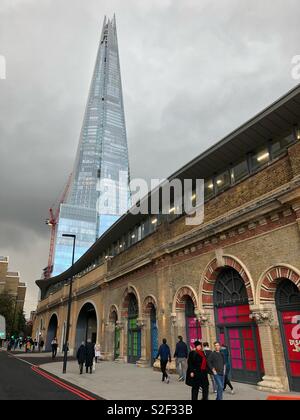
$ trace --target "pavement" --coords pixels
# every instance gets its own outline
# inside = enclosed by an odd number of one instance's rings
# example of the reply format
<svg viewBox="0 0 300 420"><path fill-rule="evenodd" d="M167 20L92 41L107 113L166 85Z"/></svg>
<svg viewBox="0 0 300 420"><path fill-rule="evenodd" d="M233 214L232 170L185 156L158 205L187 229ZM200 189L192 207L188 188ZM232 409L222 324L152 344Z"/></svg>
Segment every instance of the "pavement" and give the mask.
<svg viewBox="0 0 300 420"><path fill-rule="evenodd" d="M114 362L102 362L96 365L96 372L91 375L87 374L79 375L79 370L77 362L73 361L68 363L67 375L62 375L61 371L62 367L60 363L43 364L42 368L48 372L65 379L74 385L79 386L107 400L116 400L120 401L133 400L144 400L169 401L184 400L189 401L191 398L191 389L184 384L177 381L177 375L171 375L171 380L169 384L161 383L161 374L150 368L139 368L134 365ZM224 395L224 400L266 400L269 395L268 393L257 391L255 386L233 383L235 390L235 396L226 391ZM215 395L210 393L210 399L214 401Z"/></svg>
<svg viewBox="0 0 300 420"><path fill-rule="evenodd" d="M53 376L46 374L35 366L36 361L42 361L46 362L50 365L49 355L37 359L34 353L35 358L20 354L16 355L8 352L0 350L0 400L20 400L24 401L31 400L91 400L99 398L82 389L71 384L64 380L59 380Z"/></svg>
<svg viewBox="0 0 300 420"><path fill-rule="evenodd" d="M169 384L161 383L161 373L149 368L140 368L134 365L114 362L101 362L96 365L96 371L92 374L79 375L78 365L74 358L68 358L67 373L62 375L62 365L63 359L60 355L54 361L49 353L25 353L19 352L9 353L0 350L0 370L1 374L0 385L0 400L6 399L37 400L64 400L99 399L123 401L134 400L171 401L190 401L191 389L183 383L179 383L176 375L170 375L171 380ZM258 391L255 386L237 383L233 383L235 394L231 395L229 391L224 393L224 400L234 401L243 400L266 400L270 397L269 393ZM290 393L288 397L300 397L300 394ZM209 400L214 400L215 396L212 392ZM57 384L57 381L62 381L62 385ZM82 394L88 397L82 399ZM50 374L50 379L46 376Z"/></svg>

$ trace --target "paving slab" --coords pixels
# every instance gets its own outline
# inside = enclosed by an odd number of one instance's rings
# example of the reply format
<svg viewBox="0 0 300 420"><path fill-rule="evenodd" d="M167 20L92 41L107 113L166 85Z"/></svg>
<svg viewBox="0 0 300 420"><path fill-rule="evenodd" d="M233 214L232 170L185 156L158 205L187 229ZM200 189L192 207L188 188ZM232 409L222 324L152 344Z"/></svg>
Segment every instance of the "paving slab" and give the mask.
<svg viewBox="0 0 300 420"><path fill-rule="evenodd" d="M41 367L47 371L97 395L107 400L156 400L163 401L190 400L191 389L183 383L178 383L176 375L171 375L171 379L170 384L161 383L161 374L150 368L140 368L133 365L114 362L102 362L96 365L96 371L92 375L84 373L80 376L77 362L72 361L68 363L67 375L62 375L62 363L56 363L46 364ZM233 383L235 390L235 396L225 391L224 400L266 400L269 394L257 390L255 386ZM215 395L211 393L210 397L211 401L215 399Z"/></svg>

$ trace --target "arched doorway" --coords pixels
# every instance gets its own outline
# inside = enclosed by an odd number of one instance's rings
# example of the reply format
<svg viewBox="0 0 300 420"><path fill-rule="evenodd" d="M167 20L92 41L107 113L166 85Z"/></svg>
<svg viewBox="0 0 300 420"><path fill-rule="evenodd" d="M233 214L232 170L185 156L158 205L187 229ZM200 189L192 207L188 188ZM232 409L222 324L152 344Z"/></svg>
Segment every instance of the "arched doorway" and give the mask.
<svg viewBox="0 0 300 420"><path fill-rule="evenodd" d="M153 365L159 349L158 324L157 326L157 314L156 307L152 304L151 303L150 318L150 324L151 344L151 365Z"/></svg>
<svg viewBox="0 0 300 420"><path fill-rule="evenodd" d="M141 330L138 324L138 320L139 310L138 303L137 299L135 295L131 293L129 296L128 313L128 363L136 363L141 357Z"/></svg>
<svg viewBox="0 0 300 420"><path fill-rule="evenodd" d="M97 320L97 316L95 308L91 303L86 303L82 308L79 314L77 322L76 331L76 349L78 349L82 342L86 342L89 339L91 339L92 343L96 344L97 338L97 331L98 327Z"/></svg>
<svg viewBox="0 0 300 420"><path fill-rule="evenodd" d="M239 382L256 384L262 379L263 373L263 366L261 346L257 325L250 317L250 309L247 290L243 279L239 273L233 268L224 268L220 272L216 280L214 291L214 299L215 315L218 339L221 343L227 345L231 356L232 372L232 380Z"/></svg>
<svg viewBox="0 0 300 420"><path fill-rule="evenodd" d="M187 343L190 348L194 348L194 342L197 340L202 340L202 333L201 326L199 321L195 315L195 308L194 303L191 297L187 296L185 300L185 323L186 329Z"/></svg>
<svg viewBox="0 0 300 420"><path fill-rule="evenodd" d="M288 378L291 391L300 392L300 292L296 285L291 281L287 279L282 279L277 287L276 296L276 304L284 349Z"/></svg>
<svg viewBox="0 0 300 420"><path fill-rule="evenodd" d="M55 314L53 314L50 320L48 328L47 335L45 350L47 352L51 352L52 348L51 347L51 343L54 338L57 337L58 321L57 315Z"/></svg>

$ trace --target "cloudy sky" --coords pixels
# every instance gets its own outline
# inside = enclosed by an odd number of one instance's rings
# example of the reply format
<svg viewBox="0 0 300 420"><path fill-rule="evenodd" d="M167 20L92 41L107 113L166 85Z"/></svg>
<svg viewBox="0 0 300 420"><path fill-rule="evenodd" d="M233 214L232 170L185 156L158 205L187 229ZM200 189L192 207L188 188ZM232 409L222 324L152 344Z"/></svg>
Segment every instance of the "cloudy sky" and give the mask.
<svg viewBox="0 0 300 420"><path fill-rule="evenodd" d="M50 205L56 201L72 168L104 15L117 14L117 20L131 169L133 177L165 177L220 139L298 83L291 75L293 56L300 54L299 0L59 0L0 0L0 54L7 59L7 79L0 82L0 255L10 255L10 270L19 270L28 287L26 311L34 310L37 300L37 289L34 282L47 262L49 243L49 231L45 223Z"/></svg>

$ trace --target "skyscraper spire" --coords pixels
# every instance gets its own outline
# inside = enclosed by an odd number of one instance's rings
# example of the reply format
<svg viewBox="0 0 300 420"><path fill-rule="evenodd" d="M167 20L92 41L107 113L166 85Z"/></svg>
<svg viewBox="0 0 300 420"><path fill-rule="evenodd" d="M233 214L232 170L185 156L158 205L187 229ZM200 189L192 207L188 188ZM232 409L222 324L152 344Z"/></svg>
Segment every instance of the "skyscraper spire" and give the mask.
<svg viewBox="0 0 300 420"><path fill-rule="evenodd" d="M61 206L60 218L58 226L54 266L54 275L62 272L69 268L72 254L68 247L67 241L61 237L63 233L75 233L77 237L76 259L80 257L119 217L120 200L129 203L129 165L127 139L121 78L116 21L115 16L111 19L104 17L104 19L98 51L83 122L79 142L73 173L72 183L67 202ZM119 193L115 208L109 205L105 208L98 206L100 193L99 187L104 179L115 182L119 189ZM127 187L122 189L119 181L121 172L127 179Z"/></svg>

